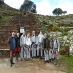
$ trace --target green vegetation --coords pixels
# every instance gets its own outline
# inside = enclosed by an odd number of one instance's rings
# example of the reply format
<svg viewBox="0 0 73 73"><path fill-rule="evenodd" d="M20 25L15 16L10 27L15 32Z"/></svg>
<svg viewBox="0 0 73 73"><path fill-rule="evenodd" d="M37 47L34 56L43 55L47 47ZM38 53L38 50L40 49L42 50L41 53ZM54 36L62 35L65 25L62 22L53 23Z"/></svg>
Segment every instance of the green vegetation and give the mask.
<svg viewBox="0 0 73 73"><path fill-rule="evenodd" d="M55 8L57 9L54 9L52 13L55 15L59 15L58 16L62 14L63 12L64 11L60 8Z"/></svg>
<svg viewBox="0 0 73 73"><path fill-rule="evenodd" d="M10 16L6 16L2 18L0 22L2 25L4 24L12 18Z"/></svg>
<svg viewBox="0 0 73 73"><path fill-rule="evenodd" d="M55 8L52 13L54 14L52 15L59 15L57 16L64 14L64 16L67 12L68 11L64 11L60 8Z"/></svg>
<svg viewBox="0 0 73 73"><path fill-rule="evenodd" d="M3 3L0 3L0 26L5 25L12 17L13 16L19 13L19 11L15 9L14 9L7 5Z"/></svg>
<svg viewBox="0 0 73 73"><path fill-rule="evenodd" d="M67 73L73 73L73 56L71 56L63 55L62 57L61 55L60 62L60 63L62 71L65 71Z"/></svg>
<svg viewBox="0 0 73 73"><path fill-rule="evenodd" d="M51 31L55 31L53 30L62 32L65 34L66 33L62 31L65 31L66 29L66 32L71 29L68 27L73 27L73 15L71 15L73 14L69 15L55 16L46 16L37 14L33 14L36 16L37 22L38 23L40 27L44 27L42 26L46 27L49 32ZM65 29L62 28L63 26L64 28ZM44 31L44 29L41 30ZM54 27L53 28L53 26L54 26Z"/></svg>

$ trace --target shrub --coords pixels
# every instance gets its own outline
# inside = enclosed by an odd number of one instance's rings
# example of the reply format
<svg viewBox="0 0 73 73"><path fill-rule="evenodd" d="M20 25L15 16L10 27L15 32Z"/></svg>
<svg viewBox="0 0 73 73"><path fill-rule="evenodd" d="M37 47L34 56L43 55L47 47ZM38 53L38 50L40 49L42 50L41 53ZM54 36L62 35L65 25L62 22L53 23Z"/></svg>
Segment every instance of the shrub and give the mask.
<svg viewBox="0 0 73 73"><path fill-rule="evenodd" d="M54 31L58 31L60 29L59 26L55 25L52 27L53 32Z"/></svg>
<svg viewBox="0 0 73 73"><path fill-rule="evenodd" d="M71 29L67 27L63 29L65 30L64 31L68 32L68 31Z"/></svg>
<svg viewBox="0 0 73 73"><path fill-rule="evenodd" d="M52 30L53 25L51 24L50 23L47 27L48 32L49 31L53 31Z"/></svg>

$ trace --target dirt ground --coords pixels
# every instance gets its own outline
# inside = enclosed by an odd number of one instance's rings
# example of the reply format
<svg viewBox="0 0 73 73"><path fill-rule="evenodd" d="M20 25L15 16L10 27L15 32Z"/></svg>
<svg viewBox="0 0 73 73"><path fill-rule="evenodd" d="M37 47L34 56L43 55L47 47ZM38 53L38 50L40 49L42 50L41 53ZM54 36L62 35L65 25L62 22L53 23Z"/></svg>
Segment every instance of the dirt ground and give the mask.
<svg viewBox="0 0 73 73"><path fill-rule="evenodd" d="M14 57L14 60L15 64L11 67L10 68L9 62L9 58L0 58L0 73L64 73L66 72L62 72L60 67L56 67L53 63L44 63L44 60L36 59L32 59L28 61L22 60L24 61L20 61L20 59L17 63Z"/></svg>

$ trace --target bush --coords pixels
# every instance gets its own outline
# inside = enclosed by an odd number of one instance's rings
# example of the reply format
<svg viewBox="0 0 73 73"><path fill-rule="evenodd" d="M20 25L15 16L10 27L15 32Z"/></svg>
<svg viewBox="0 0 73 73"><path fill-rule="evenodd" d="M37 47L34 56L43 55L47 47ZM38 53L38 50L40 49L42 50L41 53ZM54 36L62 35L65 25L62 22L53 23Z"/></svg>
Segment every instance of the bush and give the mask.
<svg viewBox="0 0 73 73"><path fill-rule="evenodd" d="M48 32L49 31L53 31L52 30L53 25L51 24L50 23L47 27Z"/></svg>
<svg viewBox="0 0 73 73"><path fill-rule="evenodd" d="M65 32L63 29L64 33L63 31L62 36L68 35L68 32Z"/></svg>
<svg viewBox="0 0 73 73"><path fill-rule="evenodd" d="M65 30L64 31L68 32L68 31L71 29L67 27L63 29Z"/></svg>
<svg viewBox="0 0 73 73"><path fill-rule="evenodd" d="M60 26L54 25L52 28L53 31L59 31L60 28L58 27Z"/></svg>

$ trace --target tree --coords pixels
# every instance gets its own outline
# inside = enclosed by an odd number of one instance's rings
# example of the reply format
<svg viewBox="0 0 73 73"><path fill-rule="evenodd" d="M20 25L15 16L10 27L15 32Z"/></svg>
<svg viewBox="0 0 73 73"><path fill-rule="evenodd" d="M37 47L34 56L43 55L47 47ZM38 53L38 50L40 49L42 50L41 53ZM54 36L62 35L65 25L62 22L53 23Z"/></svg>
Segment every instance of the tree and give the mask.
<svg viewBox="0 0 73 73"><path fill-rule="evenodd" d="M0 8L3 3L4 5L4 0L0 0Z"/></svg>
<svg viewBox="0 0 73 73"><path fill-rule="evenodd" d="M28 0L25 0L23 4L21 5L20 10L20 11L31 12L36 13L36 3L35 5L32 1Z"/></svg>
<svg viewBox="0 0 73 73"><path fill-rule="evenodd" d="M60 8L55 8L57 9L54 9L52 13L55 15L59 15L58 16L62 14L63 12L64 11Z"/></svg>
<svg viewBox="0 0 73 73"><path fill-rule="evenodd" d="M4 0L0 0L0 1L4 3Z"/></svg>
<svg viewBox="0 0 73 73"><path fill-rule="evenodd" d="M67 12L68 11L63 11L64 16Z"/></svg>

